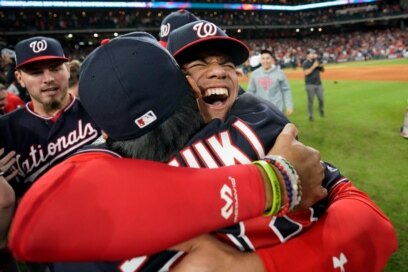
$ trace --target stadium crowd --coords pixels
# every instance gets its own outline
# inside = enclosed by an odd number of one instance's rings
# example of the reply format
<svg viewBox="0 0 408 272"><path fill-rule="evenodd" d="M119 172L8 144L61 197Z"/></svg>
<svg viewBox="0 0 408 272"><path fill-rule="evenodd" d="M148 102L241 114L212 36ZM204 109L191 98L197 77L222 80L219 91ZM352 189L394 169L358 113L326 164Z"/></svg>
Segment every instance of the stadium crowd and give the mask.
<svg viewBox="0 0 408 272"><path fill-rule="evenodd" d="M40 31L63 30L73 30L88 29L134 29L143 28L157 31L161 21L168 12L167 10L150 10L140 9L135 11L123 10L91 9L81 10L45 9L7 9L0 12L2 23L0 27L0 31ZM194 10L194 12L199 18L211 21L218 25L225 27L266 26L269 28L281 28L285 26L302 26L314 24L332 24L354 20L364 20L380 18L387 16L395 16L407 14L399 3L393 3L385 3L358 5L349 5L295 12L273 11L209 10Z"/></svg>
<svg viewBox="0 0 408 272"><path fill-rule="evenodd" d="M197 10L193 11L199 18L211 21L223 27L229 35L243 40L249 45L252 55L257 55L261 49L265 48L274 51L282 67L296 67L300 65L308 48L316 48L325 62L335 62L400 57L407 54L408 38L405 27L407 11L399 0L394 0L362 4L352 4L298 12L266 11ZM138 30L149 32L157 37L161 20L168 14L168 10L153 9L149 10L141 9L129 12L129 10L88 9L84 10L77 9L25 9L12 8L0 10L2 21L0 28L0 48L13 48L16 41L28 35L51 35L63 41L64 50L73 59L81 60L98 45L99 41L105 38L111 38L114 32L118 34ZM262 3L277 2L284 4L288 1L276 1L270 0ZM301 3L305 5L305 1L293 1L289 4ZM396 15L398 19L384 20ZM356 24L348 24L356 20L361 20ZM375 18L382 19L373 23Z"/></svg>
<svg viewBox="0 0 408 272"><path fill-rule="evenodd" d="M318 52L324 62L331 63L349 61L358 61L374 59L397 58L407 56L408 52L408 32L397 28L390 29L365 31L356 31L344 33L340 35L325 33L320 34L317 36L303 37L302 39L294 38L263 39L249 40L244 41L250 46L253 55L257 55L264 48L274 51L282 67L293 66L290 60L296 59L296 66L300 65L308 48L315 48Z"/></svg>

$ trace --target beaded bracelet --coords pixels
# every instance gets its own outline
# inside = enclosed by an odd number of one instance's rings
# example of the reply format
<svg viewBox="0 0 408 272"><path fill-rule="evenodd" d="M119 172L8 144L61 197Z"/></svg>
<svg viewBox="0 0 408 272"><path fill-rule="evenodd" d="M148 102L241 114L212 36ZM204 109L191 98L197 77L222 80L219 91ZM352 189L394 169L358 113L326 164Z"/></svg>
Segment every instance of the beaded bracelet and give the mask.
<svg viewBox="0 0 408 272"><path fill-rule="evenodd" d="M277 214L279 212L281 204L281 195L280 184L277 176L274 170L270 164L263 160L258 160L260 161L254 161L253 164L260 166L266 173L268 177L271 186L272 192L272 201L271 208L263 213L265 216L269 216Z"/></svg>
<svg viewBox="0 0 408 272"><path fill-rule="evenodd" d="M265 160L275 166L280 172L285 182L285 186L288 199L289 207L289 208L292 207L293 200L297 196L293 196L294 193L297 193L292 189L292 185L290 179L290 178L286 171L280 163L273 158L267 157L269 158L265 158Z"/></svg>
<svg viewBox="0 0 408 272"><path fill-rule="evenodd" d="M279 170L285 181L286 188L287 192L289 205L288 210L292 210L300 203L301 199L301 190L300 181L296 171L293 167L288 161L283 158L279 156L267 156L263 159L269 162L273 165Z"/></svg>

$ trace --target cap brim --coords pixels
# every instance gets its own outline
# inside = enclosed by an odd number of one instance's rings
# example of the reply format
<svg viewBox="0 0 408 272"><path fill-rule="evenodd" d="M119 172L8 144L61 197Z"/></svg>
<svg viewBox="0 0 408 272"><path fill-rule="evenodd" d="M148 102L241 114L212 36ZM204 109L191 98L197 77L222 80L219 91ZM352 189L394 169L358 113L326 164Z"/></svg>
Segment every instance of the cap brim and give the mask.
<svg viewBox="0 0 408 272"><path fill-rule="evenodd" d="M187 57L191 58L191 54L200 49L207 51L211 49L221 50L225 52L232 57L233 61L235 65L240 65L244 63L249 57L249 48L242 42L234 38L226 36L213 36L200 39L187 44L178 50L173 54L174 58L179 62Z"/></svg>
<svg viewBox="0 0 408 272"><path fill-rule="evenodd" d="M38 57L29 59L24 62L17 65L16 65L15 69L21 68L21 67L31 63L36 62L48 60L60 60L66 62L64 61L69 61L69 59L65 57L47 56L40 56Z"/></svg>

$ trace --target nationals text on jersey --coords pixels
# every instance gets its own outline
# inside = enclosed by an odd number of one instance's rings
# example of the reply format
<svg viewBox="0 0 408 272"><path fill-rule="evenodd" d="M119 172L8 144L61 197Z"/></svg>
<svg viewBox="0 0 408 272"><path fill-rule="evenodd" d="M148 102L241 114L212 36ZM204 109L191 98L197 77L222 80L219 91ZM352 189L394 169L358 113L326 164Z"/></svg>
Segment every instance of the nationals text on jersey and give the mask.
<svg viewBox="0 0 408 272"><path fill-rule="evenodd" d="M32 145L28 154L29 156L22 160L22 156L19 154L16 155L16 162L19 176L26 177L26 174L32 174L31 172L37 167L45 162L49 161L50 165L60 158L84 145L86 143L93 139L97 138L99 132L89 123L84 124L79 119L77 128L71 131L68 135L59 137L53 142L48 143L46 146L36 145ZM32 180L27 178L25 182ZM42 168L38 170L42 172ZM36 173L36 176L41 173Z"/></svg>

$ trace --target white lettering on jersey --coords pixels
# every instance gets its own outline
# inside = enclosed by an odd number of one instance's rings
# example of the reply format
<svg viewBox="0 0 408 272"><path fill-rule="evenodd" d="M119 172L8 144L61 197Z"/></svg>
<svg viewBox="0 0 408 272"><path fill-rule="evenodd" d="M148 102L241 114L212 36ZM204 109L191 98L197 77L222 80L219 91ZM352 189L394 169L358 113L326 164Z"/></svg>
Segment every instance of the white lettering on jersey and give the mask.
<svg viewBox="0 0 408 272"><path fill-rule="evenodd" d="M204 166L210 168L216 168L222 166L227 166L239 164L249 164L252 160L239 147L232 143L229 130L210 136L204 143L202 141L198 141L179 152L185 163L189 167L196 168L200 167L200 160ZM258 138L249 126L245 122L238 120L231 125L241 137L246 140L253 150L260 158L264 157L265 152L263 146ZM168 164L175 166L180 166L180 162L177 161L177 158L173 158ZM194 148L194 153L192 148Z"/></svg>
<svg viewBox="0 0 408 272"><path fill-rule="evenodd" d="M192 151L190 147L188 147L180 152L184 160L187 164L188 167L193 168L200 168L200 166Z"/></svg>
<svg viewBox="0 0 408 272"><path fill-rule="evenodd" d="M251 162L250 158L247 157L245 153L242 152L239 148L232 144L230 139L229 132L226 131L219 133L219 137L213 136L208 139L207 140L208 145L212 148L213 152L220 160L224 166L227 166L239 164L247 164Z"/></svg>
<svg viewBox="0 0 408 272"><path fill-rule="evenodd" d="M48 145L43 147L40 145L33 145L30 147L29 156L22 162L20 153L16 155L16 162L19 175L24 177L34 169L44 163L50 158L52 158L49 163L50 164L69 153L76 149L77 149L92 139L96 138L99 132L93 127L91 123L82 124L82 120L79 120L77 129L75 129L66 135L58 138L53 142L48 143Z"/></svg>
<svg viewBox="0 0 408 272"><path fill-rule="evenodd" d="M147 260L147 256L143 256L139 257L136 257L126 261L122 263L119 267L120 271L125 272L132 272L137 271L138 268L142 266L145 261Z"/></svg>
<svg viewBox="0 0 408 272"><path fill-rule="evenodd" d="M339 258L333 256L333 265L334 269L339 268L341 272L345 272L345 270L344 266L347 262L347 259L345 255L341 252Z"/></svg>
<svg viewBox="0 0 408 272"><path fill-rule="evenodd" d="M235 128L239 131L240 131L244 138L248 139L247 140L251 145L253 149L256 153L259 159L264 158L265 156L265 151L263 145L257 136L253 131L247 124L240 120L237 120L231 125Z"/></svg>
<svg viewBox="0 0 408 272"><path fill-rule="evenodd" d="M206 168L218 168L219 166L213 157L210 152L201 141L197 143L196 142L193 146L204 163Z"/></svg>

